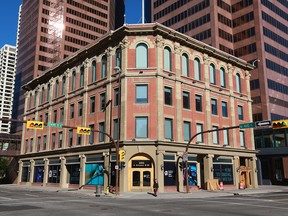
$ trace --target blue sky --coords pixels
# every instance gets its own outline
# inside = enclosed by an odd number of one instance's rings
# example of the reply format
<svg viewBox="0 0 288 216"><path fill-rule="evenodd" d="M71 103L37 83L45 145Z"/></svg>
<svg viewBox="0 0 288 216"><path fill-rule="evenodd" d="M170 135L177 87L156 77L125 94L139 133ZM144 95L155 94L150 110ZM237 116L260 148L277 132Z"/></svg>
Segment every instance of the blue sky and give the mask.
<svg viewBox="0 0 288 216"><path fill-rule="evenodd" d="M0 48L2 48L4 44L15 45L16 43L17 24L18 20L18 13L19 7L22 2L22 0L0 0ZM130 24L141 23L141 0L126 0L126 23Z"/></svg>

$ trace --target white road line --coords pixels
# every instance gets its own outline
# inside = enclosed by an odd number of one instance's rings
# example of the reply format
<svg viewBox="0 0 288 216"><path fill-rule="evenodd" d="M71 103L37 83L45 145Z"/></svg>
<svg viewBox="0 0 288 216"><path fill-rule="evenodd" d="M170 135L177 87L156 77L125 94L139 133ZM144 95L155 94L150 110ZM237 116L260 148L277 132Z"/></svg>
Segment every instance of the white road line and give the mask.
<svg viewBox="0 0 288 216"><path fill-rule="evenodd" d="M32 197L40 197L38 195L28 194L24 194L24 195Z"/></svg>
<svg viewBox="0 0 288 216"><path fill-rule="evenodd" d="M0 198L1 199L2 199L6 201L7 200L15 200L13 198L1 197Z"/></svg>
<svg viewBox="0 0 288 216"><path fill-rule="evenodd" d="M18 202L13 201L13 203L9 202L9 206L18 205L25 205L29 204L30 205L36 204L40 203L38 204L49 203L58 203L73 202L83 202L87 203L87 200L80 200L76 199L78 200L62 200L64 201L58 200L45 200L34 202L32 201ZM0 203L0 206L5 205L6 207L7 203Z"/></svg>

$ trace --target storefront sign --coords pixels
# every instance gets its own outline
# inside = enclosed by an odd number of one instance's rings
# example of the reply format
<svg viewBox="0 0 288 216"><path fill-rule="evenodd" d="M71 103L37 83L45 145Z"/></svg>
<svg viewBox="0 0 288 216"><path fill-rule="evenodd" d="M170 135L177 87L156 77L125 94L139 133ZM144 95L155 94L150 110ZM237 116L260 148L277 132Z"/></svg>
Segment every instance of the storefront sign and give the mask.
<svg viewBox="0 0 288 216"><path fill-rule="evenodd" d="M151 161L147 160L132 160L132 168L151 168L152 166Z"/></svg>

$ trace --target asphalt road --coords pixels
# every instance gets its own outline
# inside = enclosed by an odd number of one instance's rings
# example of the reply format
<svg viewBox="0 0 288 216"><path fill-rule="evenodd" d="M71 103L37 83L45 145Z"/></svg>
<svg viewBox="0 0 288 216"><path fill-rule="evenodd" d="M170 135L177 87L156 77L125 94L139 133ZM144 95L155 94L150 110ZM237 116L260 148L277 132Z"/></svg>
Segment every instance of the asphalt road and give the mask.
<svg viewBox="0 0 288 216"><path fill-rule="evenodd" d="M273 215L283 216L288 215L288 194L287 192L238 196L220 197L201 199L190 198L176 199L160 199L156 197L153 199L135 199L96 197L73 193L66 192L44 191L24 190L20 188L10 188L0 187L0 216L19 216L63 216L70 215L89 216L94 215L113 216L111 215L136 216L173 215L186 216L190 215L197 216L250 216L275 216Z"/></svg>

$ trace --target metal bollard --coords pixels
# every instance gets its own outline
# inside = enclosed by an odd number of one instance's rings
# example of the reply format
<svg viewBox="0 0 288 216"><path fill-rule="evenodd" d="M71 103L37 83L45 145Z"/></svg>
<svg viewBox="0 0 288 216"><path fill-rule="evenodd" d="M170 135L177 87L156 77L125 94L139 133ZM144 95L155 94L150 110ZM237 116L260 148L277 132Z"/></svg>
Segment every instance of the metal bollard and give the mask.
<svg viewBox="0 0 288 216"><path fill-rule="evenodd" d="M96 197L100 197L101 193L101 185L96 185Z"/></svg>

